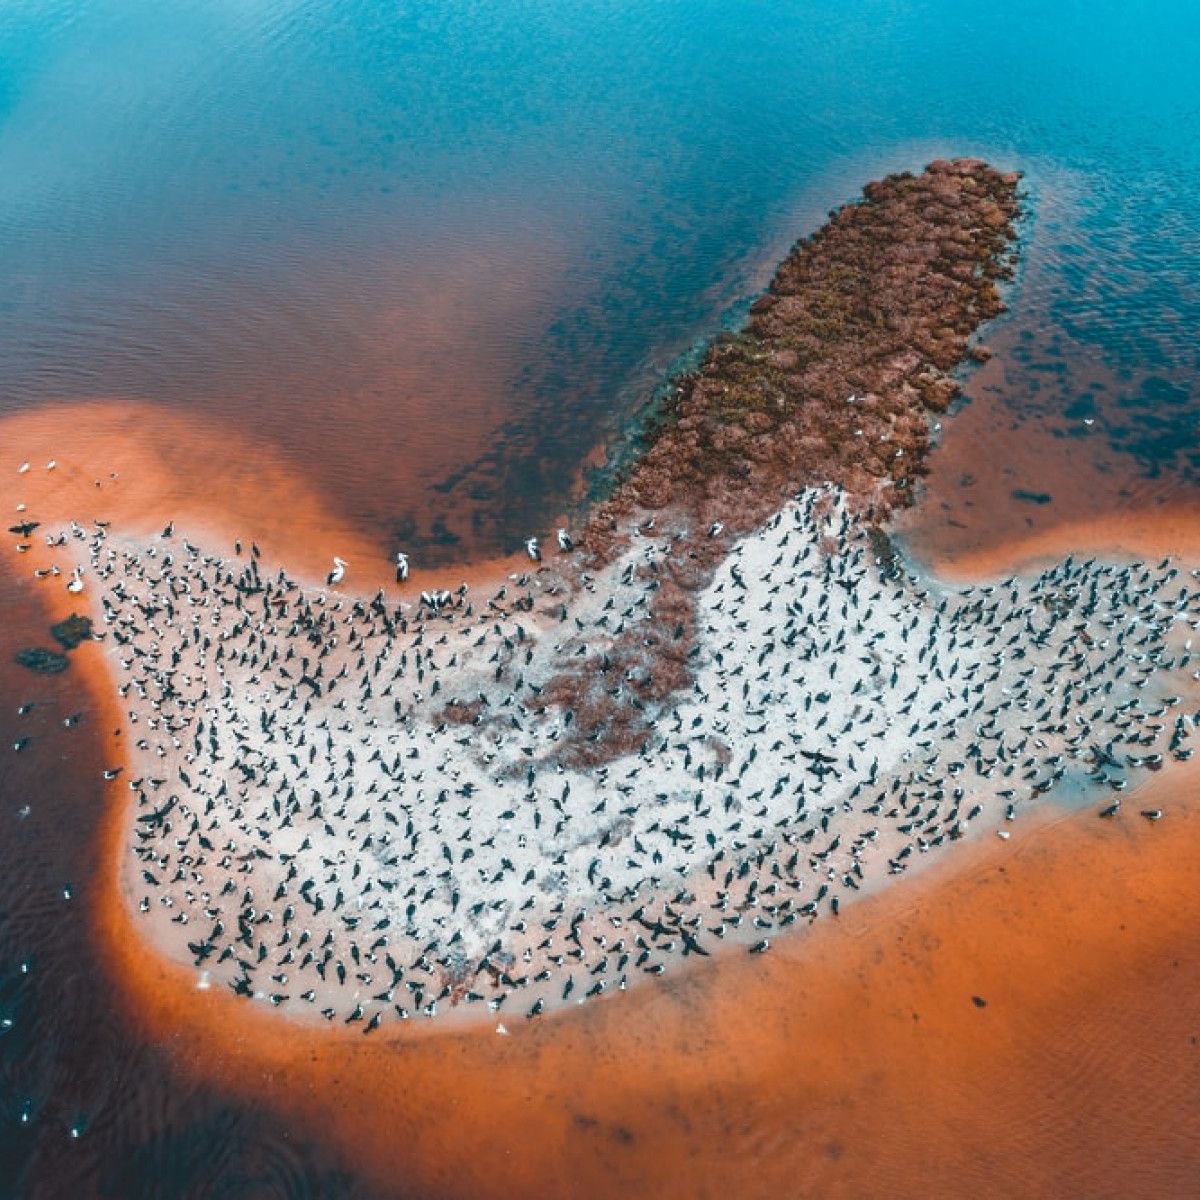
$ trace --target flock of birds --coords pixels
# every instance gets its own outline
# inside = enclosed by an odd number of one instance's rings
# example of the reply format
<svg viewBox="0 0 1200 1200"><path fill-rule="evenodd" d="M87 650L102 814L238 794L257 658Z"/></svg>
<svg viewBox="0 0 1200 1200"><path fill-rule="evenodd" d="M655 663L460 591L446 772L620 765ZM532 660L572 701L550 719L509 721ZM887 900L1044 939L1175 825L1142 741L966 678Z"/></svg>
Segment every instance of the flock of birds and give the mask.
<svg viewBox="0 0 1200 1200"><path fill-rule="evenodd" d="M132 795L127 881L151 939L196 966L200 986L223 986L290 1012L374 1030L385 1021L457 1011L527 1016L620 989L731 942L761 954L787 929L805 925L977 828L1001 834L1039 796L1091 799L1098 785L1111 792L1100 815L1119 817L1122 793L1145 772L1190 755L1195 679L1191 636L1200 626L1200 584L1176 565L1078 561L976 587L947 587L877 553L837 489L807 489L756 533L736 543L697 597L689 684L646 715L652 734L640 747L587 770L562 753L577 714L549 700L549 684L570 664L599 661L597 682L617 705L636 703L628 659L609 661L605 648L648 629L664 568L693 544L688 530L635 524L627 551L589 575L562 529L557 559L545 564L537 537L525 545L531 566L494 591L357 596L340 591L349 564L338 557L323 589L261 569L257 546L224 558L166 529L140 542L74 523L45 539L74 560L68 586L87 584L134 744L122 772ZM396 583L409 581L408 557L396 555Z"/></svg>

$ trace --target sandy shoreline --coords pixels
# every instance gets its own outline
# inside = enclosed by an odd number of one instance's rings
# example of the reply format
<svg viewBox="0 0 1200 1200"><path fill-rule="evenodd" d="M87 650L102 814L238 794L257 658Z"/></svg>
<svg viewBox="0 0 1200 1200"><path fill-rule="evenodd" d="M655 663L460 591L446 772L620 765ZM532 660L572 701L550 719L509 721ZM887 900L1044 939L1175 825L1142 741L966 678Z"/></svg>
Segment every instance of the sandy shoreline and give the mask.
<svg viewBox="0 0 1200 1200"><path fill-rule="evenodd" d="M45 531L48 556L86 547L92 566L82 577L121 703L126 749L124 789L135 797L124 826L123 892L158 951L194 966L197 987L230 987L297 1016L376 1029L396 1018L501 1013L508 1022L636 983L736 942L758 951L980 828L1004 831L1038 797L1105 781L1123 791L1170 757L1191 753L1187 635L1199 627L1200 595L1180 589L1177 566L1075 564L981 589L947 587L878 558L836 491L808 492L733 550L698 598L693 685L652 716L661 736L596 770L563 760L557 745L568 715L540 698L563 662L612 632L609 619L645 620L657 571L688 543L643 537L600 573L577 574L572 556L509 579L493 596L465 594L437 613L410 599L393 607L259 571L254 561L210 555L178 525L167 538L123 539L113 526ZM653 779L653 802L638 802L643 770ZM446 720L448 703L466 708L471 719Z"/></svg>
<svg viewBox="0 0 1200 1200"><path fill-rule="evenodd" d="M109 772L127 802L121 887L152 946L193 970L198 989L226 988L295 1017L376 1030L396 1019L474 1015L519 1020L626 988L734 944L756 953L982 829L1000 833L1041 798L1112 789L1107 816L1148 773L1190 756L1196 689L1189 634L1200 629L1200 595L1177 563L1071 560L981 586L952 586L907 564L877 525L929 445L921 406L939 409L953 390L940 372L965 355L968 333L1001 306L994 286L1016 209L1015 180L967 159L875 184L787 259L749 327L760 360L830 322L829 280L841 296L832 363L872 347L889 365L847 400L824 374L795 377L823 390L752 443L728 435L740 418L718 394L751 388L720 343L680 388L679 410L613 497L563 547L478 569L455 586L385 576L386 553L337 528L268 456L255 454L255 493L291 499L259 506L253 542L218 512L246 468L223 462L204 498L182 496L173 474L180 449L114 406L88 406L88 424L119 449L113 461L86 472L64 453L18 485L51 494L25 558L46 585L89 605L120 710L123 764ZM809 484L772 511L781 482L768 469L732 511L713 506L759 445L790 446L801 421L854 454L827 467L846 483ZM915 269L894 236L926 237L933 212L947 225L938 246L918 245L923 299L881 341L844 272L868 263L901 296ZM347 580L322 587L315 546L334 544L349 564ZM27 453L40 462L54 418L25 417ZM50 509L83 512L105 507L92 524L52 522ZM284 550L298 528L314 536L294 568ZM697 493L679 492L691 472L717 452ZM833 436L849 420L870 437ZM898 366L899 335L917 348Z"/></svg>

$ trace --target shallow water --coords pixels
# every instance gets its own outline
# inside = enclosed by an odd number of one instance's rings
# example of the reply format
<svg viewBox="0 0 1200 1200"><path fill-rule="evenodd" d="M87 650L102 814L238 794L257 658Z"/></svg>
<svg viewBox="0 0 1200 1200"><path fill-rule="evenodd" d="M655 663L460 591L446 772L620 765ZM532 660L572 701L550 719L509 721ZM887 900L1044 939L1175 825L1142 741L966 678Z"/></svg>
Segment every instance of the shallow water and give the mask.
<svg viewBox="0 0 1200 1200"><path fill-rule="evenodd" d="M429 11L378 4L159 5L103 0L87 5L13 4L0 20L0 413L69 413L66 403L105 397L127 422L71 418L80 457L97 470L125 454L148 521L195 507L319 569L330 546L354 545L355 570L379 571L399 543L423 566L505 554L580 498L598 445L624 427L669 363L765 281L790 242L872 177L946 153L977 153L1027 172L1031 217L1010 316L984 335L998 356L970 379L971 404L947 422L925 505L907 525L912 548L939 563L1031 538L1100 545L1118 513L1144 542L1161 511L1189 513L1196 500L1200 299L1196 61L1200 22L1184 0L1140 12L1124 4L832 3L564 5L453 3ZM10 665L45 620L6 559L0 566L0 746L33 730L34 746L0 766L0 1012L15 1022L0 1038L0 1194L23 1196L451 1195L506 1191L503 1171L452 1167L465 1148L502 1158L503 1139L409 1115L412 1149L390 1144L386 1182L356 1137L270 1102L272 1059L209 1046L138 1015L148 995L122 983L91 927L101 804L102 734L76 671L41 681ZM840 1072L859 1041L896 1050L883 1082L867 1068L805 1115L756 1100L775 1042L737 1060L738 1088L729 1093L727 1193L755 1160L768 1178L853 1194L874 1190L861 1146L838 1129L878 1130L890 1170L924 1143L905 1114L933 1083L948 1115L989 1095L971 1076L981 1060L1029 1174L983 1173L980 1143L959 1114L936 1161L1007 1194L1064 1194L1079 1129L1108 1128L1079 1189L1098 1195L1125 1169L1145 1194L1185 1194L1194 1152L1195 1067L1184 1051L1145 1062L1154 1036L1194 1017L1179 1001L1200 960L1187 939L1153 942L1144 921L1145 958L1116 957L1110 974L1043 988L1032 967L1017 1059L998 1062L994 1044L898 1042L895 1013L826 1028L819 1042L770 1026L814 1055L809 1082ZM663 1012L626 1025L612 1016L581 1042L573 1030L504 1077L513 1189L536 1195L563 1183L561 1160L584 1157L590 1192L604 1194L607 1147L632 1138L615 1177L627 1189L694 1195L704 1179L665 1173L655 1141L697 1102L689 1058L713 1070L714 1027L736 1030L711 983L676 995L661 1086L626 1068L600 1082L605 1122L578 1121L539 1149L521 1114L548 1121L564 1063L641 1044ZM465 1049L450 1048L407 1077L429 1081L459 1063L453 1095L483 1124L494 1116ZM1075 926L1042 919L1019 943L1037 962L1069 959ZM934 935L964 972L984 955L970 930L935 921ZM1095 1024L1062 1030L1040 1005L1048 996L1095 1013ZM24 416L0 442L0 471L33 453ZM319 1099L341 1066L328 1058L303 1083ZM1157 1084L1177 1089L1174 1123L1147 1099ZM1130 1103L1109 1111L1094 1097L1101 1081ZM81 707L89 716L69 732L56 722ZM369 1071L349 1091L372 1102ZM705 1056L679 1031L704 1029ZM680 1162L695 1143L666 1138ZM1063 887L1094 886L1076 869Z"/></svg>

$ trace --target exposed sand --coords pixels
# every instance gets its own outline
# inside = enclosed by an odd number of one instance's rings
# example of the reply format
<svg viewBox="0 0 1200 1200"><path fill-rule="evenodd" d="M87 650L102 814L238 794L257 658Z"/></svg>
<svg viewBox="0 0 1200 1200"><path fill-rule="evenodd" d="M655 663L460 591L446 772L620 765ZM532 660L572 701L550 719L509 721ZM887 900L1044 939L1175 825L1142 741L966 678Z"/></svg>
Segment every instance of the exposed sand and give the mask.
<svg viewBox="0 0 1200 1200"><path fill-rule="evenodd" d="M731 552L697 599L691 686L649 716L653 740L593 771L564 761L558 744L572 716L541 698L564 664L658 619L651 606L660 578L706 534L641 537L597 575L582 572L568 552L482 597L461 589L440 609L412 599L412 584L363 599L260 571L252 553L223 557L178 521L152 538L125 539L119 526L42 523L28 561L60 565L42 584L59 589L75 570L100 631L126 722L126 784L137 800L126 825L125 891L160 950L195 965L199 987L226 986L294 1013L377 1028L395 1018L504 1010L509 1020L627 986L730 940L762 953L790 926L813 920L979 828L1005 829L1036 798L1105 784L1120 792L1166 760L1189 757L1196 693L1188 636L1200 628L1200 594L1176 565L1073 563L981 588L950 589L880 559L835 488L809 490ZM619 699L628 679L615 670L605 685ZM471 715L447 720L448 700Z"/></svg>

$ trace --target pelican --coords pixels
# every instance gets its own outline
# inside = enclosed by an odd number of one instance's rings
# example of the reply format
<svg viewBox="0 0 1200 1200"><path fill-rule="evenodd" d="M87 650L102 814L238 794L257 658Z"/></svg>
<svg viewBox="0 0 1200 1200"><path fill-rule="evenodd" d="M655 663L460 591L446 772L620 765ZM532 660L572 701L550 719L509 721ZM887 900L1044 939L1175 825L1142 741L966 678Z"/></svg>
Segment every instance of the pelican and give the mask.
<svg viewBox="0 0 1200 1200"><path fill-rule="evenodd" d="M541 561L541 552L539 546L539 542L537 537L530 537L525 544L526 551L530 559L534 561Z"/></svg>
<svg viewBox="0 0 1200 1200"><path fill-rule="evenodd" d="M71 579L67 584L67 590L73 594L80 594L84 589L84 584L81 577L81 567L75 566Z"/></svg>
<svg viewBox="0 0 1200 1200"><path fill-rule="evenodd" d="M334 567L327 577L327 585L331 586L339 584L345 576L345 569L348 564L345 560L335 556L333 559Z"/></svg>
<svg viewBox="0 0 1200 1200"><path fill-rule="evenodd" d="M409 573L409 563L408 556L401 551L396 553L396 583L404 583L408 579Z"/></svg>
<svg viewBox="0 0 1200 1200"><path fill-rule="evenodd" d="M557 540L560 551L569 552L574 548L574 543L572 539L565 528L559 528L557 531Z"/></svg>

